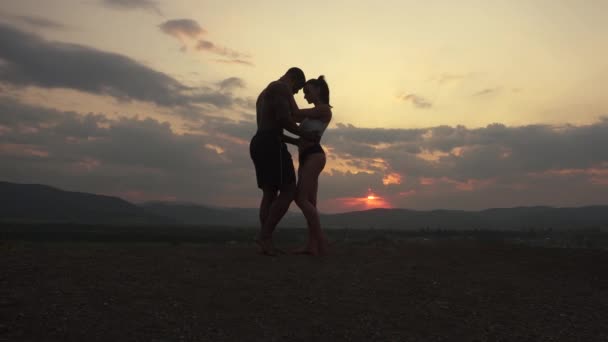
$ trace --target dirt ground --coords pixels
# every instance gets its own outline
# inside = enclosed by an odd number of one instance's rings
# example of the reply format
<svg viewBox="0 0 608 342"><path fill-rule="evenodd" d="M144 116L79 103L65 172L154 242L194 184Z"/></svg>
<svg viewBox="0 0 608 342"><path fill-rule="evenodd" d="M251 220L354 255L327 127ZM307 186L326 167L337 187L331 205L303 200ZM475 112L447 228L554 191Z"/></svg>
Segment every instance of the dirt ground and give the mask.
<svg viewBox="0 0 608 342"><path fill-rule="evenodd" d="M608 341L608 251L579 249L550 249L468 241L444 241L335 243L330 256L319 258L300 256L263 257L257 254L253 244L246 242L213 243L0 241L0 341L586 341Z"/></svg>

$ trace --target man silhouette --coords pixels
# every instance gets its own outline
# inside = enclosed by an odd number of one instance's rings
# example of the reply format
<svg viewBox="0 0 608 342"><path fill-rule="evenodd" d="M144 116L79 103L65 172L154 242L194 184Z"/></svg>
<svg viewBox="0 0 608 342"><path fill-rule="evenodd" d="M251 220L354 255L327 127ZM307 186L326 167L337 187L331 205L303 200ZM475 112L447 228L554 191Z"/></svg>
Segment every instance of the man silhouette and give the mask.
<svg viewBox="0 0 608 342"><path fill-rule="evenodd" d="M259 217L261 228L256 240L264 255L276 255L278 251L274 246L272 239L272 235L276 226L285 214L295 196L296 184L295 172L291 156L283 139L283 133L284 129L294 134L314 141L317 137L301 131L291 115L290 104L293 99L293 95L303 88L306 80L303 71L293 66L281 78L270 83L259 95L256 104L257 131L250 143L250 155L254 163L258 187L264 192L260 205Z"/></svg>

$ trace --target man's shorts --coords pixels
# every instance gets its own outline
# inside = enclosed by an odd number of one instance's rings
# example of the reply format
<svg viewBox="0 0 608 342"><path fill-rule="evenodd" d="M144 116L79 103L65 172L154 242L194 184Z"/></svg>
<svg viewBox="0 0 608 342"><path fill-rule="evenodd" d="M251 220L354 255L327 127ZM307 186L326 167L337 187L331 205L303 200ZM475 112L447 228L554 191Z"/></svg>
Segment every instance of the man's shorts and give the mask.
<svg viewBox="0 0 608 342"><path fill-rule="evenodd" d="M284 185L295 184L296 180L295 171L293 164L291 155L288 150L286 145L281 139L277 132L257 132L250 142L250 155L255 167L257 184L260 189L271 187L275 189L281 189Z"/></svg>

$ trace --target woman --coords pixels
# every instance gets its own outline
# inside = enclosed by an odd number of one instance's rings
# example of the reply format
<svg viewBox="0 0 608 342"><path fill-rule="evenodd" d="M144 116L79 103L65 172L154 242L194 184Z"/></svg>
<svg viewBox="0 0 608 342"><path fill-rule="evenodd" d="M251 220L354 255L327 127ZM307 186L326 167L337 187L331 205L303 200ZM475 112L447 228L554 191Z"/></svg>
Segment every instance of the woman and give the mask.
<svg viewBox="0 0 608 342"><path fill-rule="evenodd" d="M325 153L319 142L302 139L287 138L287 142L298 145L299 157L297 188L295 202L302 211L307 221L308 229L308 240L307 245L293 252L299 254L324 255L327 251L327 240L321 229L319 215L316 207L318 187L318 178L326 163ZM317 133L320 139L331 120L332 116L331 107L329 103L329 89L323 75L318 78L308 80L303 88L306 101L314 106L313 108L299 109L295 101L291 102L292 112L295 121L300 123L300 130Z"/></svg>

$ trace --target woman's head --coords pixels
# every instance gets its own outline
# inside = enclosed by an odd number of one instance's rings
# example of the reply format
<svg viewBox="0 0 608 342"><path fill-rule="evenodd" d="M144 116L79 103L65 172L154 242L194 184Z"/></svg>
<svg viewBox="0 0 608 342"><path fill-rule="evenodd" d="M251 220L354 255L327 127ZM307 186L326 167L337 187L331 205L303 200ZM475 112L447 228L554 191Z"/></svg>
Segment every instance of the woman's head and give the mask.
<svg viewBox="0 0 608 342"><path fill-rule="evenodd" d="M323 74L316 79L311 79L306 82L304 86L304 96L308 103L314 103L318 102L329 105L329 88L327 83L325 80Z"/></svg>

